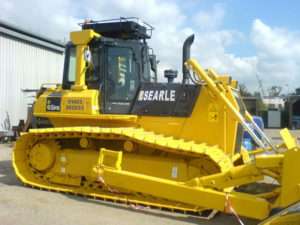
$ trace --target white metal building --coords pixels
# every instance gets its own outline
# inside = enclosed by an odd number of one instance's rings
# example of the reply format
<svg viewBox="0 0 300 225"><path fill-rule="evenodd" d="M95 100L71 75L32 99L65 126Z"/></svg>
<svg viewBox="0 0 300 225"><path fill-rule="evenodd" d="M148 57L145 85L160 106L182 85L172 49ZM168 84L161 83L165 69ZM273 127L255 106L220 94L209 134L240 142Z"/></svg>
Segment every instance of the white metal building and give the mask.
<svg viewBox="0 0 300 225"><path fill-rule="evenodd" d="M284 100L282 100L286 97L274 97L264 96L263 99L263 103L267 105L269 108L273 108L280 109L284 107Z"/></svg>
<svg viewBox="0 0 300 225"><path fill-rule="evenodd" d="M7 114L8 114L11 126L18 125L20 118L26 121L27 115L28 107L34 100L35 92L27 92L30 90L35 90L39 89L42 83L61 83L62 79L64 55L64 44L30 32L0 20L0 130L4 129L5 120L7 120Z"/></svg>

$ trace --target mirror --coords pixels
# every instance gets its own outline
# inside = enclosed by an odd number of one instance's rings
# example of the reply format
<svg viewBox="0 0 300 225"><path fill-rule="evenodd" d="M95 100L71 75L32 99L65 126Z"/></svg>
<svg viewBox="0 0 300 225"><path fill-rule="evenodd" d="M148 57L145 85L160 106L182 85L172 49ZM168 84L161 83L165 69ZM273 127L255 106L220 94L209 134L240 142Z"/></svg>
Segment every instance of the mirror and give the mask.
<svg viewBox="0 0 300 225"><path fill-rule="evenodd" d="M89 65L91 61L91 53L89 49L85 49L84 52L84 58L87 65Z"/></svg>

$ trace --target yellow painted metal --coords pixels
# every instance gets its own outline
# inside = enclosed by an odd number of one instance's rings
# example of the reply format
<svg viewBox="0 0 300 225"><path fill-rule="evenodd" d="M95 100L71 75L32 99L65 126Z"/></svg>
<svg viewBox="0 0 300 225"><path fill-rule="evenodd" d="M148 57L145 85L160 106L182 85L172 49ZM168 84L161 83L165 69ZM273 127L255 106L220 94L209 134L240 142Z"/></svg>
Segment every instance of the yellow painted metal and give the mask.
<svg viewBox="0 0 300 225"><path fill-rule="evenodd" d="M279 202L275 203L277 204L285 207L295 202L295 201L300 199L300 191L299 187L300 181L300 175L299 177L300 171L299 161L300 157L300 150L299 148L296 148L292 149L285 150L283 162L282 179L282 190L280 198L280 205Z"/></svg>
<svg viewBox="0 0 300 225"><path fill-rule="evenodd" d="M80 141L80 146L83 148L87 148L89 145L89 140L88 139L84 137L85 138L81 138Z"/></svg>
<svg viewBox="0 0 300 225"><path fill-rule="evenodd" d="M53 166L55 158L55 152L52 145L47 141L42 141L34 145L30 153L30 161L33 167L40 171L44 171L48 169Z"/></svg>
<svg viewBox="0 0 300 225"><path fill-rule="evenodd" d="M243 161L244 164L250 162L250 159L248 150L246 149L242 146L241 145L241 150L240 151L241 157Z"/></svg>
<svg viewBox="0 0 300 225"><path fill-rule="evenodd" d="M137 192L141 192L160 197L176 201L189 203L196 205L203 206L216 209L222 211L224 207L226 199L225 198L226 193L216 191L212 189L191 187L172 181L167 181L163 179L153 177L119 170L115 170L107 168L104 168L101 173L102 176L107 183L113 186L132 190ZM229 198L239 215L246 215L258 219L262 219L266 217L268 213L268 206L269 204L266 200L257 198L247 194L229 194Z"/></svg>
<svg viewBox="0 0 300 225"><path fill-rule="evenodd" d="M242 154L240 153L236 153L233 157L232 159L233 163L236 162L242 158Z"/></svg>
<svg viewBox="0 0 300 225"><path fill-rule="evenodd" d="M76 68L75 83L72 87L72 90L83 90L87 89L87 86L85 84L85 73L87 69L86 64L84 57L84 51L88 50L89 49L85 46L87 45L77 45L76 50Z"/></svg>
<svg viewBox="0 0 300 225"><path fill-rule="evenodd" d="M286 144L288 150L289 149L299 148L299 146L297 141L297 137L292 137L287 128L286 128L282 130L281 129L280 133L285 144Z"/></svg>
<svg viewBox="0 0 300 225"><path fill-rule="evenodd" d="M91 115L99 115L98 98L98 90L84 90L78 93L73 91L67 90L62 91L63 98L61 100L61 106L59 112L53 112L49 113L46 106L47 104L47 97L53 93L60 90L56 89L54 90L48 90L40 96L35 105L34 114L37 116L45 117L46 116L50 118L56 118L60 115L65 115L62 117L76 117L77 114L79 114L83 117Z"/></svg>
<svg viewBox="0 0 300 225"><path fill-rule="evenodd" d="M217 81L219 79L219 75L215 73L215 71L211 69L207 69L207 70L213 81Z"/></svg>
<svg viewBox="0 0 300 225"><path fill-rule="evenodd" d="M286 165L296 164L296 160L286 164L281 162L286 156L281 154L264 157L258 157L256 162L232 168L231 160L218 146L210 146L206 144L198 144L171 137L167 137L148 132L143 129L128 127L121 128L73 127L63 127L61 128L36 129L21 137L14 150L14 167L19 177L28 184L42 188L82 194L96 197L100 196L111 199L117 198L108 192L95 191L94 187L97 182L97 169L101 164L104 168L103 175L106 182L115 188L119 188L123 192L131 195L132 201L159 207L162 203L165 207L181 209L189 211L196 207L198 212L208 207L220 210L224 205L225 194L222 189L263 179L262 175L267 173L266 168L282 168ZM52 170L48 170L45 179L49 178L52 183L45 185L29 172L23 172L31 170L25 160L27 152L22 149L26 145L28 150L37 142L46 138L51 139L66 139L78 140L78 150L70 145L70 149L63 149L56 153L56 163ZM267 216L269 205L262 197L268 198L279 195L273 193L262 195L258 199L255 196L234 192L229 196L237 211L242 215L261 219ZM290 191L289 186L298 188L298 180L287 175L287 180L282 181L286 183L273 207L282 205L282 196L290 201L298 199L295 192ZM91 144L85 151L80 151L80 142L83 138L105 140L112 140L107 146L116 150L107 150L103 148L100 152L95 149L96 144ZM93 185L91 190L84 190L80 188L82 175L86 178L88 182L83 186ZM143 187L143 193L148 193L148 198L138 196L134 192L139 192L142 185L149 186L149 190ZM127 153L125 145L131 143L138 146ZM170 201L162 200L153 200L150 196L154 194ZM138 183L137 189L128 187L133 182ZM214 204L206 203L212 198L217 199ZM162 157L168 153L173 154L176 158L168 157ZM183 200L178 197L178 193L188 197ZM195 201L198 197L206 200L198 202L195 206ZM124 179L131 182L126 183L120 182L114 183ZM97 160L102 151L102 160ZM167 190L175 195L166 194ZM296 180L293 185L290 179ZM274 174L271 169L268 174ZM296 159L296 156L288 159ZM180 201L180 207L176 202ZM77 141L72 141L73 145ZM159 194L157 190L162 190ZM122 148L126 151L121 152ZM121 141L119 145L117 140Z"/></svg>
<svg viewBox="0 0 300 225"><path fill-rule="evenodd" d="M260 171L263 173L263 174L275 179L280 183L282 183L281 177L282 176L274 172L267 169L264 169Z"/></svg>
<svg viewBox="0 0 300 225"><path fill-rule="evenodd" d="M262 175L261 171L256 168L255 163L250 163L252 164L248 164L235 167L231 168L230 170L225 172L212 175L199 178L199 182L201 186L208 187L212 187L217 188L222 190L222 189L235 186L254 182L259 181L265 179Z"/></svg>
<svg viewBox="0 0 300 225"><path fill-rule="evenodd" d="M98 90L83 90L79 92L70 90L62 90L61 104L61 108L60 112L50 112L46 110L47 97L52 93L59 90L48 90L40 96L36 103L34 111L34 115L40 117L47 117L55 127L76 126L90 126L113 127L123 126L138 127L142 127L150 131L179 139L183 139L189 141L193 141L196 143L206 143L209 145L217 145L224 150L229 157L233 157L236 143L236 135L238 122L229 115L227 108L222 105L214 96L210 94L210 90L203 86L191 116L189 118L179 117L157 117L147 116L125 115L114 115L100 114L98 98ZM224 93L231 103L238 109L238 106L230 88Z"/></svg>
<svg viewBox="0 0 300 225"><path fill-rule="evenodd" d="M175 143L176 139L159 136L145 130L130 128L67 127L62 128L34 129L20 138L13 152L13 164L18 175L24 182L37 187L66 192L79 193L96 198L102 196L111 199L117 199L109 191L103 192L97 189L98 167L102 166L102 177L110 185L120 191L130 194L133 201L158 207L164 202L164 207L175 208L190 211L193 207L200 211L205 208L212 208L220 210L224 207L225 193L222 189L229 186L239 185L263 179L262 175L265 173L265 167L274 167L295 164L296 160L283 164L278 163L279 159L286 159L285 155L262 157L258 159L258 164L262 169L257 166L255 162L237 167L232 167L231 162L226 160L221 163L226 158L220 149L198 144L191 145L186 142L179 141ZM44 179L40 179L40 175L33 176L31 167L25 162L31 158L26 159L26 152L47 137L49 141L59 138L62 142L71 138L74 145L78 139L78 147L82 138L87 138L94 141L111 140L110 147L116 148L124 146L125 141L130 141L140 146L144 145L143 150L139 147L140 154L131 154L138 150L131 152L110 150L103 148L99 152L92 148L82 151L73 148L56 151L55 166L43 173ZM276 192L262 195L258 198L252 195L234 192L228 196L238 214L260 219L265 218L268 212L269 204L263 197L268 198L279 195L278 199L282 199L283 193L287 195L284 199L296 200L297 196L289 189L296 186L289 179L296 180L295 184L300 182L293 174L292 178L287 176L287 187L283 185L281 193ZM212 166L222 166L215 175L207 174L199 166L197 170L197 163L203 163L206 169L213 171ZM161 155L164 151L186 157L162 158ZM87 181L83 183L84 187L91 185L92 189L80 189L81 176L85 177ZM204 164L203 155L211 157L215 164ZM146 197L137 196L134 192L141 192L149 195L146 202ZM160 149L161 153L157 155L153 154L153 149ZM169 146L163 141L167 139L175 144ZM47 176L52 183L45 186ZM277 202L273 206L279 206L283 203ZM186 160L191 157L192 159L188 165ZM151 195L157 196L156 200L151 199ZM288 157L289 161L298 157ZM168 203L162 199L169 199ZM268 163L268 157L272 163ZM183 197L177 197L181 193ZM157 200L158 196L163 200ZM117 140L122 141L119 145ZM27 150L23 151L25 145ZM289 154L290 150L284 153ZM196 157L201 157L199 161ZM174 202L182 202L179 204Z"/></svg>
<svg viewBox="0 0 300 225"><path fill-rule="evenodd" d="M249 156L255 155L258 154L264 153L264 150L262 149L256 149L258 150L254 150L250 152L249 151Z"/></svg>
<svg viewBox="0 0 300 225"><path fill-rule="evenodd" d="M121 170L122 155L122 151L114 151L106 150L105 148L101 148L100 153L99 162L99 166L107 167L108 168L112 168L117 170Z"/></svg>
<svg viewBox="0 0 300 225"><path fill-rule="evenodd" d="M134 147L134 145L131 141L127 140L124 142L124 149L129 152L133 151Z"/></svg>
<svg viewBox="0 0 300 225"><path fill-rule="evenodd" d="M44 117L48 118L55 127L78 126L95 126L110 127L129 126L136 127L138 116L134 115L120 115L100 114L98 98L98 90L83 90L79 92L70 90L62 90L58 88L52 90L46 90L37 100L35 104L34 111L34 115L37 117ZM58 91L61 91L61 108L59 112L50 111L50 112L46 110L48 96Z"/></svg>
<svg viewBox="0 0 300 225"><path fill-rule="evenodd" d="M95 32L94 31L89 29L90 30L86 30L71 32L70 36L71 40L76 46L76 70L75 81L75 85L72 86L72 90L84 90L88 88L85 84L85 73L87 68L84 53L84 52L89 49L87 44L95 37L100 37L100 35Z"/></svg>
<svg viewBox="0 0 300 225"><path fill-rule="evenodd" d="M223 85L230 85L231 83L231 76L225 75L222 76L221 75L217 81L222 82Z"/></svg>
<svg viewBox="0 0 300 225"><path fill-rule="evenodd" d="M204 86L202 86L202 90L196 102L192 115L188 118L182 118L142 116L138 118L137 124L139 126L157 133L175 137L175 138L193 141L197 143L206 143L209 145L214 145L216 144L232 157L234 154L235 145L238 122L232 118L232 117L228 112L227 108L218 102L217 99L211 96L208 89ZM225 94L236 107L238 107L231 90L227 90ZM215 105L215 109L211 108Z"/></svg>
<svg viewBox="0 0 300 225"><path fill-rule="evenodd" d="M100 165L104 167L141 174L151 177L158 177L167 181L182 182L186 182L202 174L206 174L205 170L215 167L215 171L225 171L232 166L230 160L223 154L222 150L204 145L190 144L189 142L179 141L148 132L142 129L126 128L71 127L66 127L62 128L33 129L28 133L21 136L13 151L13 164L16 172L23 182L36 187L65 192L78 193L91 197L127 201L122 195L119 199L107 190L104 190L98 182L98 176L97 172ZM69 148L62 149L59 151L55 151L56 155L55 164L41 175L27 163L27 152L35 145L46 138L54 144L53 140L59 139L61 143L69 143ZM121 187L119 190L126 194L130 201L159 208L164 207L176 210L199 212L208 208L206 207L201 207L183 202L161 199L160 198L136 194L130 189L125 189ZM92 146L106 145L108 140L111 140L108 145L113 148L118 148L124 146L124 142L129 140L140 147L132 149L134 153L138 149L139 153L132 154L132 152L108 150L103 148L99 151L95 150ZM80 150L80 139L87 138L92 142L91 147L84 150ZM205 155L208 161L201 166L195 162L199 157ZM160 155L167 152L174 155L163 159ZM173 143L173 145L166 145L166 139ZM85 176L85 182L81 181L81 176ZM162 152L156 156L155 151ZM190 183L185 185L190 187ZM84 188L80 188L82 184Z"/></svg>
<svg viewBox="0 0 300 225"><path fill-rule="evenodd" d="M97 33L90 29L86 29L88 30L75 31L70 33L70 38L72 42L76 45L86 45L95 37L100 37L100 34Z"/></svg>
<svg viewBox="0 0 300 225"><path fill-rule="evenodd" d="M282 167L283 165L284 155L280 154L276 155L270 155L269 157L261 156L256 156L256 160L255 160L257 168L258 167L264 167L268 168L273 167Z"/></svg>
<svg viewBox="0 0 300 225"><path fill-rule="evenodd" d="M33 129L18 140L13 151L13 165L17 175L26 184L43 189L52 190L123 202L128 202L186 212L201 212L209 208L223 210L226 199L226 192L230 192L228 196L238 214L259 219L267 217L270 207L285 206L300 199L299 157L300 150L296 141L286 130L281 133L288 150L280 154L263 157L256 156L254 161L250 160L249 155L257 155L261 150L249 154L245 149L236 146L238 125L242 120L252 118L250 114L241 115L236 98L241 98L236 90L237 82L231 80L230 76L219 76L209 68L208 74L193 60L187 61L186 66L196 73L203 84L190 117L162 117L127 115L112 115L104 114L100 111L99 90L86 90L85 79L85 72L89 65L84 58L84 53L88 48L88 43L95 37L101 36L91 30L71 32L71 38L77 49L75 85L69 90L62 90L61 86L47 89L36 101L34 115L49 118L55 128L41 129ZM265 174L276 179L282 184L280 189L257 195L235 192L233 187L261 180ZM61 93L61 110L57 112L50 112L46 110L48 96L57 92ZM99 175L110 186L127 196L117 196L99 182ZM268 200L273 197L274 203L270 205Z"/></svg>
<svg viewBox="0 0 300 225"><path fill-rule="evenodd" d="M232 88L237 89L238 87L238 81L236 80L232 80L231 85Z"/></svg>
<svg viewBox="0 0 300 225"><path fill-rule="evenodd" d="M199 77L199 79L203 79L205 83L207 83L210 87L210 89L218 100L219 100L222 105L226 106L238 122L239 122L243 121L243 117L241 115L238 111L225 95L224 93L225 91L225 87L224 89L223 85L216 83L211 79L208 76L205 72L198 64L195 60L191 59L184 64L189 68L189 69L196 72L196 73Z"/></svg>
<svg viewBox="0 0 300 225"><path fill-rule="evenodd" d="M224 85L229 85L233 88L236 89L238 88L237 84L239 83L235 80L232 80L231 76L227 75L220 76L216 74L214 70L210 69L208 69L209 75L211 75L211 78L216 82L221 81L223 85L226 84Z"/></svg>
<svg viewBox="0 0 300 225"><path fill-rule="evenodd" d="M41 91L45 88L48 87L47 90L48 91L56 91L54 90L60 91L62 90L62 86L61 83L43 83L40 87L40 88L36 94L35 99L37 100L40 95ZM54 88L50 88L47 86L57 86Z"/></svg>

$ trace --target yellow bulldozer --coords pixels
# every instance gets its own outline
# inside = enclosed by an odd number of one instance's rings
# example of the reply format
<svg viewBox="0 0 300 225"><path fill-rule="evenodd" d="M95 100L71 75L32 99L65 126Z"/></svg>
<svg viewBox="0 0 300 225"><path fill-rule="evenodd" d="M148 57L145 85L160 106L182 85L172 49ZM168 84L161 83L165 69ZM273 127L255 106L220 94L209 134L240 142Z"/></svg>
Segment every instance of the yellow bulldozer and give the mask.
<svg viewBox="0 0 300 225"><path fill-rule="evenodd" d="M177 71L167 70L163 73L169 82L157 82L157 64L156 57L146 41L150 38L154 28L148 24L132 18L122 18L117 20L99 21L86 21L81 24L82 30L70 33L71 42L66 45L64 70L62 84L43 84L37 94L34 110L34 116L49 119L53 127L32 130L22 134L16 143L13 152L13 166L18 177L26 184L36 188L74 194L122 203L131 206L140 206L202 216L210 210L230 212L234 209L235 214L262 220L266 218L271 210L286 207L300 199L300 151L296 138L291 136L287 129L281 131L283 143L275 146L256 124L247 110L237 89L237 82L229 76L219 76L212 69L204 70L190 56L190 48L194 39L193 35L187 38L183 46L183 78L181 83L174 83L173 79L177 76ZM249 193L241 191L238 187L264 180L265 177L272 177L278 184L274 189L261 193ZM259 147L249 153L241 144L244 129L249 132Z"/></svg>

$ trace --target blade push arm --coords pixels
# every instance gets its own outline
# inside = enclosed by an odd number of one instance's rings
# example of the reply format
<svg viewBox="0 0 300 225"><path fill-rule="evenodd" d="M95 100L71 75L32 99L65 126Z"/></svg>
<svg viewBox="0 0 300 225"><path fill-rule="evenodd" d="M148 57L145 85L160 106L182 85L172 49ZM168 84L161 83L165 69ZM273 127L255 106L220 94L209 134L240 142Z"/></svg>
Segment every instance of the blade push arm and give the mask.
<svg viewBox="0 0 300 225"><path fill-rule="evenodd" d="M218 75L212 70L210 68L209 72L213 78L212 80L208 75L198 64L194 59L189 59L185 64L186 67L191 70L198 76L199 80L203 80L207 85L208 87L220 102L227 107L236 120L242 124L242 125L249 133L260 147L263 148L269 155L269 151L267 148L263 143L252 130L248 124L247 125L246 120L240 113L232 104L228 99L223 92L225 92L225 89L223 85L216 82L215 80L218 79ZM273 150L277 150L275 148L267 138L268 142ZM246 118L252 118L250 114L246 111ZM258 133L263 133L259 128L260 132ZM265 134L263 134L264 139L265 138ZM256 125L254 122L253 123Z"/></svg>

